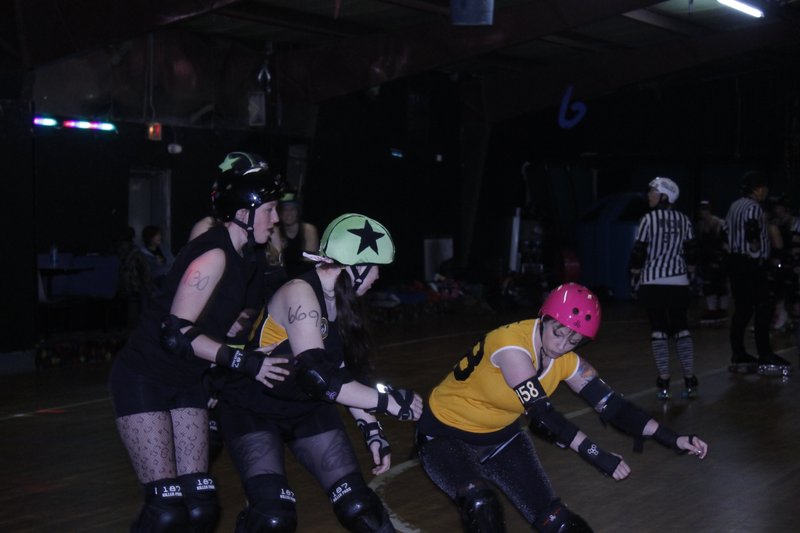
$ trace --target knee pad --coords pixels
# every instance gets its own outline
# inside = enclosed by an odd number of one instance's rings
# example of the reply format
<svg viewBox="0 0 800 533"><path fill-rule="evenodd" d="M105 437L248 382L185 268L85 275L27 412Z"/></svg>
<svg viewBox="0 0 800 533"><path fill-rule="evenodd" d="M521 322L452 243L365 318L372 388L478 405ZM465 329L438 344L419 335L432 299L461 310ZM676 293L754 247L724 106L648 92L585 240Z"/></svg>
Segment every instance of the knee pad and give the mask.
<svg viewBox="0 0 800 533"><path fill-rule="evenodd" d="M293 492L289 487L287 478L283 475L271 474L264 474L252 477L245 481L245 489L249 502L248 508L242 513L237 521L236 532L259 533L293 533L297 527L297 516L295 506L296 500Z"/></svg>
<svg viewBox="0 0 800 533"><path fill-rule="evenodd" d="M683 329L685 330L678 331L674 336L676 340L679 339L692 336L689 330Z"/></svg>
<svg viewBox="0 0 800 533"><path fill-rule="evenodd" d="M660 331L652 331L651 334L651 341L663 340L667 340L668 336L666 332Z"/></svg>
<svg viewBox="0 0 800 533"><path fill-rule="evenodd" d="M503 508L495 492L482 483L472 484L464 491L458 490L457 499L463 530L468 533L492 532L496 531L500 532L505 531Z"/></svg>
<svg viewBox="0 0 800 533"><path fill-rule="evenodd" d="M329 491L329 497L338 520L348 531L360 533L370 533L375 532L386 533L395 531L382 502L378 497L366 484L360 473L354 473L341 478Z"/></svg>
<svg viewBox="0 0 800 533"><path fill-rule="evenodd" d="M188 513L183 499L180 485L176 479L162 479L144 485L145 502L135 522L131 528L131 533L179 533L187 531L190 523Z"/></svg>
<svg viewBox="0 0 800 533"><path fill-rule="evenodd" d="M559 500L553 500L548 506L537 518L533 524L535 529L541 533L593 533L593 531L587 523L578 515L572 512Z"/></svg>
<svg viewBox="0 0 800 533"><path fill-rule="evenodd" d="M191 524L190 531L194 533L212 533L220 520L220 510L217 493L213 478L208 473L196 473L178 477Z"/></svg>

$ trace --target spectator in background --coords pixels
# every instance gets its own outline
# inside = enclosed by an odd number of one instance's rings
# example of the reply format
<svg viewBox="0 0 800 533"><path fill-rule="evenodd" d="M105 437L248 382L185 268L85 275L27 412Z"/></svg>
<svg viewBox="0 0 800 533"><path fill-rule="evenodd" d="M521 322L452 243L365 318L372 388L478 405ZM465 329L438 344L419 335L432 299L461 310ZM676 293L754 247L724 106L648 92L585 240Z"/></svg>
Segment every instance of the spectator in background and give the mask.
<svg viewBox="0 0 800 533"><path fill-rule="evenodd" d="M657 381L657 397L661 400L670 400L669 338L674 338L677 355L684 377L685 389L682 395L685 399L696 397L698 381L694 373L694 353L692 336L688 328L688 316L690 276L694 271L696 247L693 227L688 217L673 208L679 196L679 186L669 178L657 177L649 183L648 201L651 211L641 218L630 259L630 268L633 287L639 286L639 298L647 312L651 327L650 343L658 374Z"/></svg>
<svg viewBox="0 0 800 533"><path fill-rule="evenodd" d="M771 247L767 218L761 206L768 193L767 180L761 172L750 171L743 176L741 186L742 197L732 203L725 219L726 248L729 254L727 261L734 306L729 335L732 352L730 370L734 372L749 373L757 371L764 373L781 372L789 367L789 362L774 353L770 345L769 330L775 303L770 282L769 262ZM754 317L755 341L758 359L746 352L744 341L745 332L751 317Z"/></svg>
<svg viewBox="0 0 800 533"><path fill-rule="evenodd" d="M117 299L124 305L127 329L132 330L137 324L141 313L154 291L150 268L148 261L141 249L134 242L135 230L129 226L117 248L117 253L119 260L119 265L117 289Z"/></svg>
<svg viewBox="0 0 800 533"><path fill-rule="evenodd" d="M706 310L700 321L718 321L726 318L729 298L727 277L723 264L725 255L723 233L724 220L714 215L709 201L704 200L698 205L696 229L698 257L698 276L702 283L702 292L705 300Z"/></svg>
<svg viewBox="0 0 800 533"><path fill-rule="evenodd" d="M143 228L142 233L142 246L141 250L148 262L150 268L150 272L153 284L156 288L160 288L165 275L172 265L174 261L173 255L168 247L163 244L161 230L158 226L148 225Z"/></svg>
<svg viewBox="0 0 800 533"><path fill-rule="evenodd" d="M316 253L319 247L318 229L312 224L303 221L301 205L296 192L286 192L280 200L278 206L278 212L280 220L279 232L275 233L269 245L273 249L269 256L279 256L287 275L290 279L310 270L314 266L313 262L303 256L303 252Z"/></svg>
<svg viewBox="0 0 800 533"><path fill-rule="evenodd" d="M770 267L774 274L772 278L776 302L771 328L780 330L788 325L790 318L790 312L793 319L798 314L795 308L797 303L798 279L795 269L799 264L798 259L800 252L800 221L793 215L789 204L784 196L775 196L766 200L769 206L768 215L772 250L770 256Z"/></svg>

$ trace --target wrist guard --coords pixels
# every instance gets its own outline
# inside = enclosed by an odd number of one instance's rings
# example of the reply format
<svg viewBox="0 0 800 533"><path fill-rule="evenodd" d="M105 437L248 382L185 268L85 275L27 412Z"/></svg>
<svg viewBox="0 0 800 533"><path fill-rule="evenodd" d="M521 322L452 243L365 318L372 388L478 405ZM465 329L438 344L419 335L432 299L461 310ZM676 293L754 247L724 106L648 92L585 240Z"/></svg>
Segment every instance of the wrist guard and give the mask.
<svg viewBox="0 0 800 533"><path fill-rule="evenodd" d="M588 462L597 468L601 472L606 475L611 476L621 461L621 458L606 452L601 449L592 441L588 438L585 438L580 445L577 453Z"/></svg>
<svg viewBox="0 0 800 533"><path fill-rule="evenodd" d="M252 377L257 376L261 368L263 361L266 356L262 353L254 350L246 350L234 348L224 344L219 349L216 354L215 360L216 364L248 375Z"/></svg>
<svg viewBox="0 0 800 533"><path fill-rule="evenodd" d="M361 431L364 438L367 449L371 452L371 445L377 441L379 444L379 456L382 458L391 453L391 448L389 443L385 436L382 427L379 422L368 422L362 419L357 419L356 422L358 427Z"/></svg>
<svg viewBox="0 0 800 533"><path fill-rule="evenodd" d="M411 407L414 397L413 391L408 389L393 389L391 386L378 384L376 388L378 392L378 401L375 408L367 411L373 413L389 414L400 420L408 420L413 417L413 413ZM395 414L388 412L388 406L389 394L399 404L399 411Z"/></svg>

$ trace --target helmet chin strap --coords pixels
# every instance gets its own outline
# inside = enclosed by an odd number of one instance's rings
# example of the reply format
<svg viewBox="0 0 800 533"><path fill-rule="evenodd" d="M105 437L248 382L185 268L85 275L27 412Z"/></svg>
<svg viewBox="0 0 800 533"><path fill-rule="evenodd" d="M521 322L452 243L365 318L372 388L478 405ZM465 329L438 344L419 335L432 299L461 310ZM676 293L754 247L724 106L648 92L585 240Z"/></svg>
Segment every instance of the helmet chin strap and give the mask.
<svg viewBox="0 0 800 533"><path fill-rule="evenodd" d="M256 245L254 234L254 230L255 208L250 208L248 211L248 220L247 224L234 217L232 220L233 223L242 228L245 229L247 236L247 242L244 248L244 255L250 255L254 249Z"/></svg>
<svg viewBox="0 0 800 533"><path fill-rule="evenodd" d="M353 277L353 289L355 293L363 283L371 269L373 265L367 265L363 272L364 273L359 274L358 269L356 265L351 265L350 270Z"/></svg>

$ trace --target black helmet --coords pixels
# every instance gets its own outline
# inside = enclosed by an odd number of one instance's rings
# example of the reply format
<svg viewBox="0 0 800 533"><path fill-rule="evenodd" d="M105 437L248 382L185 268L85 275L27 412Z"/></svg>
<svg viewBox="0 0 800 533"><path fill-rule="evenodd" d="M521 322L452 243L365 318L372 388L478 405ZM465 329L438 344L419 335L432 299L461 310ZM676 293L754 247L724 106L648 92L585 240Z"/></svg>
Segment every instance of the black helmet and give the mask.
<svg viewBox="0 0 800 533"><path fill-rule="evenodd" d="M255 209L266 202L278 200L283 192L284 184L282 177L271 172L265 160L258 155L242 152L231 152L219 166L222 172L212 188L212 204L215 217L224 221L232 220L239 209Z"/></svg>

